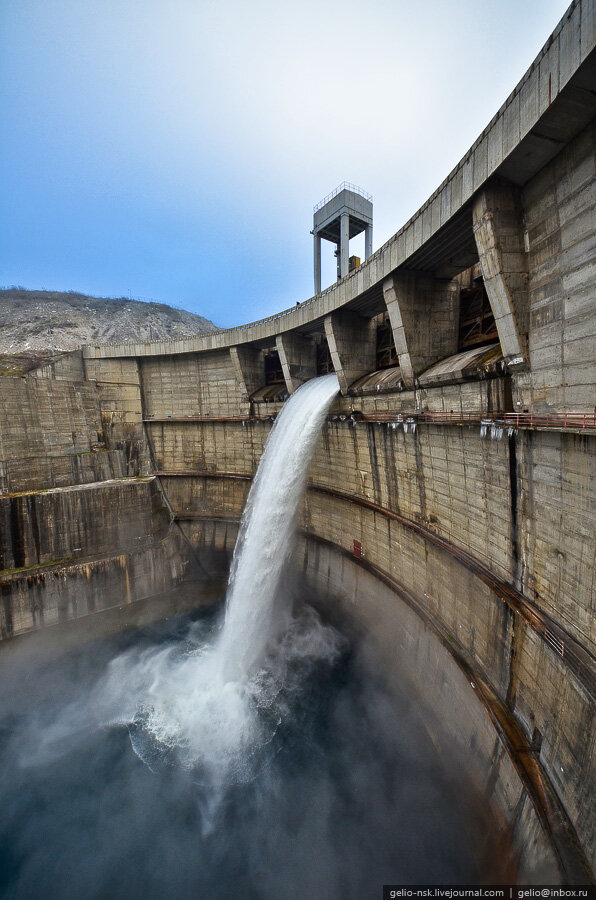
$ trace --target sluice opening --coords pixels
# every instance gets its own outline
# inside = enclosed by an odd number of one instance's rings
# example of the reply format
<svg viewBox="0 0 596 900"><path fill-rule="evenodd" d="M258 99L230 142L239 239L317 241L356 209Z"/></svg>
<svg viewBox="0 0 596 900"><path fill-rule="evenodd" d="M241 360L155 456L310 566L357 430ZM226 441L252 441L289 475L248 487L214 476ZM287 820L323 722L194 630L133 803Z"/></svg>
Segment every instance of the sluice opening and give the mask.
<svg viewBox="0 0 596 900"><path fill-rule="evenodd" d="M328 344L326 339L322 338L316 346L316 372L317 376L320 376L335 372Z"/></svg>
<svg viewBox="0 0 596 900"><path fill-rule="evenodd" d="M489 344L498 340L498 333L493 313L479 264L463 272L459 277L460 285L460 306L458 340L458 350L460 351Z"/></svg>
<svg viewBox="0 0 596 900"><path fill-rule="evenodd" d="M392 328L388 313L383 313L378 318L376 336L376 368L379 369L399 366L399 361Z"/></svg>
<svg viewBox="0 0 596 900"><path fill-rule="evenodd" d="M271 349L266 351L264 355L265 383L267 386L285 384L284 377L279 354L276 350Z"/></svg>

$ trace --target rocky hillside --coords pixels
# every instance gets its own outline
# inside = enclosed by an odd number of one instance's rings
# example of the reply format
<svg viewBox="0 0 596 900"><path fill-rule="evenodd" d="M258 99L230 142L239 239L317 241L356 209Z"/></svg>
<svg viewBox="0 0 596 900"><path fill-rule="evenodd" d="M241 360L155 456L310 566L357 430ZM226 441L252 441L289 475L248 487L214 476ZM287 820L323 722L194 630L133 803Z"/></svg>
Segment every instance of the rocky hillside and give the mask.
<svg viewBox="0 0 596 900"><path fill-rule="evenodd" d="M217 330L216 326L206 318L156 302L143 302L125 298L111 299L90 297L73 292L30 291L18 288L0 289L0 355L43 356L74 349L86 343L106 343L131 340L154 340L187 336Z"/></svg>

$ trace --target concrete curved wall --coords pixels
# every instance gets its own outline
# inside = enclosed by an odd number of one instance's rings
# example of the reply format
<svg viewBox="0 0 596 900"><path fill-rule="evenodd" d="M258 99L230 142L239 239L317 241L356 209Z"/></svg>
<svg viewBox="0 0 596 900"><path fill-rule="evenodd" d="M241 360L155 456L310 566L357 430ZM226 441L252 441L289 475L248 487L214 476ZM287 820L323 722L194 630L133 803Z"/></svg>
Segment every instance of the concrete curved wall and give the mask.
<svg viewBox="0 0 596 900"><path fill-rule="evenodd" d="M356 272L329 291L264 322L184 341L83 348L26 381L7 379L0 386L1 637L156 595L188 578L192 559L218 572L233 544L244 501L280 402L261 403L265 350L279 353L287 393L316 372L316 347L326 347L342 388L315 454L301 522L303 541L297 561L305 575L379 640L390 668L391 647L399 644L409 676L432 689L424 700L474 768L520 851L521 877L537 878L542 859L564 880L583 884L596 864L596 812L585 800L595 790L596 627L594 613L596 340L595 121L596 28L593 3L576 0L520 84L461 163L413 219ZM456 354L460 293L457 274L473 264L481 272L498 329L503 365L473 372L450 364ZM401 376L367 394L349 387L375 368L375 316L388 313ZM446 718L447 685L458 703ZM440 379L427 374L445 360ZM93 518L99 527L76 526Z"/></svg>
<svg viewBox="0 0 596 900"><path fill-rule="evenodd" d="M551 826L561 821L562 846L554 848L566 861L565 878L582 877L581 859L574 862L574 831L594 863L596 821L593 809L582 801L595 785L593 633L591 555L593 524L586 502L593 460L593 441L581 435L529 431L499 439L482 436L479 425L419 426L415 432L384 422L355 422L347 413L350 401L340 401L326 426L312 466L302 521L304 535L333 549L324 562L311 553L304 569L320 587L330 584L341 597L358 595L349 578L347 587L338 575L346 566L333 563L350 557L352 564L377 580L379 594L393 592L397 612L405 595L421 623L429 623L475 683L484 683L505 717L496 730L506 721L516 734L501 750L517 762L524 757L524 777L530 778L535 766L548 788L532 785L531 797L547 797L539 813ZM156 457L170 473L161 479L175 511L194 545L231 549L251 478L271 424L266 421L182 423L152 429ZM174 474L173 457L181 451L190 467L198 457L203 468ZM370 625L374 591L368 587L363 621ZM565 460L553 482L553 459ZM360 549L364 559L354 559L355 541Z"/></svg>
<svg viewBox="0 0 596 900"><path fill-rule="evenodd" d="M549 883L561 879L560 866L575 868L576 862L566 854L565 839L551 841L553 826L548 813L536 800L543 786L522 763L521 746L527 744L507 719L497 699L453 650L445 636L422 615L410 596L396 591L396 587L340 551L330 543L304 536L296 561L302 583L311 586L322 600L326 614L340 619L343 627L349 622L370 653L373 664L382 669L383 678L396 683L399 691L407 690L435 744L439 746L445 766L465 776L465 783L486 807L488 832L503 837L498 851L499 865L520 883Z"/></svg>

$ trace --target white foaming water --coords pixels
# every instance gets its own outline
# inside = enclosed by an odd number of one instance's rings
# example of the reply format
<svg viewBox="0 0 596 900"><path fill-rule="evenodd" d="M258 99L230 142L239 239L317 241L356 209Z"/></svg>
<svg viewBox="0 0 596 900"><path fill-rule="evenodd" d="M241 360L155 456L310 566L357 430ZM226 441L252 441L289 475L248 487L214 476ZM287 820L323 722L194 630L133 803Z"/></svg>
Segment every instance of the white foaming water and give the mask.
<svg viewBox="0 0 596 900"><path fill-rule="evenodd" d="M337 377L332 374L307 382L287 401L270 434L245 508L231 568L224 624L214 641L205 623L195 623L183 640L141 651L136 648L115 658L90 704L105 724L128 724L134 752L151 768L165 764L181 765L196 772L196 780L209 790L204 819L209 820L227 784L251 780L266 762L266 748L298 693L306 673L319 661L333 662L344 643L337 631L322 624L314 611L304 606L293 617L290 600L281 589L283 570L292 551L297 514L315 444L331 402L338 391Z"/></svg>

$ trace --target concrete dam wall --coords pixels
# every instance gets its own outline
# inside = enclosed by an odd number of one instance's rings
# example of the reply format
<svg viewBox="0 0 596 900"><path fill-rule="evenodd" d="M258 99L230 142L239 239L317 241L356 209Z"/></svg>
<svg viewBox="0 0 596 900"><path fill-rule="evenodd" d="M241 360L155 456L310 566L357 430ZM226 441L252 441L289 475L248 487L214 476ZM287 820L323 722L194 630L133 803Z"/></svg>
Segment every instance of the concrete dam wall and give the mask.
<svg viewBox="0 0 596 900"><path fill-rule="evenodd" d="M182 578L187 552L181 555L180 539L154 475L148 474L149 458L140 427L121 422L112 427L103 419L97 384L87 381L65 381L37 378L24 380L8 378L0 381L2 424L0 431L0 533L1 597L0 632L3 640L39 628L153 596L174 586Z"/></svg>
<svg viewBox="0 0 596 900"><path fill-rule="evenodd" d="M596 784L594 709L596 690L595 548L596 270L595 198L596 142L596 28L593 3L576 1L516 89L462 161L414 218L364 264L330 289L266 321L195 338L83 348L27 378L0 380L0 629L4 640L129 604L136 609L161 596L155 615L169 612L168 591L192 583L198 573L225 573L243 506L274 417L289 394L308 378L335 370L343 392L328 416L312 465L300 523L300 545L294 564L301 577L326 597L330 616L338 612L375 641L389 673L415 682L429 716L441 724L450 752L460 754L513 847L519 877L585 883L596 866L596 812L588 802Z"/></svg>

